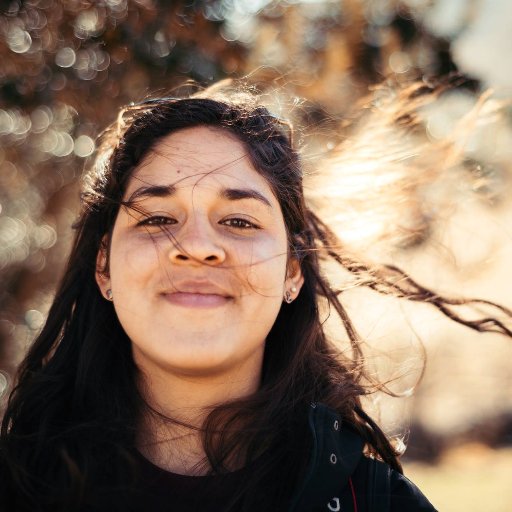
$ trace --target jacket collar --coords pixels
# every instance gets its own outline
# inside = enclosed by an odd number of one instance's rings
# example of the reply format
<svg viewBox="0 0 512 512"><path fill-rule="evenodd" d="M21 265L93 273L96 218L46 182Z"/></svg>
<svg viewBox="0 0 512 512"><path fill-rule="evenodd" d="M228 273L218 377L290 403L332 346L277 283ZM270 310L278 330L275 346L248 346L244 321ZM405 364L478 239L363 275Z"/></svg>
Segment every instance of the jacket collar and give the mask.
<svg viewBox="0 0 512 512"><path fill-rule="evenodd" d="M312 449L309 462L304 479L292 504L289 512L303 512L315 510L340 510L340 495L346 486L362 455L364 441L355 433L343 424L339 414L322 403L311 403L309 413L309 426L312 437Z"/></svg>

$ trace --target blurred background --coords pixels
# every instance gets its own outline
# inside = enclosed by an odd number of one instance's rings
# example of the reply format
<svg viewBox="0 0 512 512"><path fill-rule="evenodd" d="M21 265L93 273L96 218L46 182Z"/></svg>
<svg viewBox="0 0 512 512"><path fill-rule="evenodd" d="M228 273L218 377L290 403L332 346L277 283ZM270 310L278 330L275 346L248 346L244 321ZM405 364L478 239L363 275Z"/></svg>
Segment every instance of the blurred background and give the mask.
<svg viewBox="0 0 512 512"><path fill-rule="evenodd" d="M94 152L96 134L115 117L117 107L155 95L166 95L190 78L205 86L221 78L246 76L263 91L274 110L295 120L307 170L306 189L309 201L327 218L348 249L374 262L398 264L420 282L446 295L480 297L512 307L512 108L512 4L506 0L108 0L10 0L0 2L0 398L5 402L17 363L42 325L65 261L78 208L78 181L86 159ZM368 345L369 361L385 379L400 375L393 390L409 395L400 399L378 398L375 410L390 433L410 431L404 458L406 471L441 511L512 511L512 340L496 334L478 335L441 317L427 306L377 296L362 288L352 288L338 269L326 269L347 290L342 296ZM414 394L408 393L422 374L423 350L427 359L426 372Z"/></svg>

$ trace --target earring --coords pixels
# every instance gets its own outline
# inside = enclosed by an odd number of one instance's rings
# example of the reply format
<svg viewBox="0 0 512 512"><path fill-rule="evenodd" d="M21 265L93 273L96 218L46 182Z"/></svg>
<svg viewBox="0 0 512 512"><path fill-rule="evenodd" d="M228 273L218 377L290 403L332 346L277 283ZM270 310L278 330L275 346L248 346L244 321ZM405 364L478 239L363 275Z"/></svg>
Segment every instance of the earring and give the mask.
<svg viewBox="0 0 512 512"><path fill-rule="evenodd" d="M285 302L289 304L293 301L293 299L290 293L287 289L284 295Z"/></svg>
<svg viewBox="0 0 512 512"><path fill-rule="evenodd" d="M113 294L111 289L107 289L106 292L106 298L110 301L112 301L113 297Z"/></svg>
<svg viewBox="0 0 512 512"><path fill-rule="evenodd" d="M297 291L297 288L294 286L291 287L291 292L294 293Z"/></svg>

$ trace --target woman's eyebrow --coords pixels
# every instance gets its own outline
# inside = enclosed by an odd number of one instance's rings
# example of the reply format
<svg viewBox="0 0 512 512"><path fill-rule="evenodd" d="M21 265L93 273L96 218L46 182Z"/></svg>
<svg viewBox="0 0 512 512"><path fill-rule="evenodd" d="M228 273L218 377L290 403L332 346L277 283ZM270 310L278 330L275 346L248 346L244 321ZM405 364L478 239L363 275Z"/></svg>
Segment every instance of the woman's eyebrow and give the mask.
<svg viewBox="0 0 512 512"><path fill-rule="evenodd" d="M253 199L262 203L266 206L272 209L272 204L265 196L256 190L247 188L242 189L238 188L226 188L219 191L219 196L223 199L234 201L248 199ZM127 201L129 203L139 199L155 197L168 197L174 195L176 192L176 187L173 185L150 185L138 188L131 194Z"/></svg>
<svg viewBox="0 0 512 512"><path fill-rule="evenodd" d="M249 189L227 188L222 190L221 190L219 194L221 198L233 201L247 199L253 199L259 201L268 207L272 209L272 205L270 201L262 194L254 189Z"/></svg>
<svg viewBox="0 0 512 512"><path fill-rule="evenodd" d="M148 197L163 197L172 196L176 191L176 187L173 185L151 185L147 186L144 186L137 189L131 194L127 201L128 202L132 202L135 200Z"/></svg>

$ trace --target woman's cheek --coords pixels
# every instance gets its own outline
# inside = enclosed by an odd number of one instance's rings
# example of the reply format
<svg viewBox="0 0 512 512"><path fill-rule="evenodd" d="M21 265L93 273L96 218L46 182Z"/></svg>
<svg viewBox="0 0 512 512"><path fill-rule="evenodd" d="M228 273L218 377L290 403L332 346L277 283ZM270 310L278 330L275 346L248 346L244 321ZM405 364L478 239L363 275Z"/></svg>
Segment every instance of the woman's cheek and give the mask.
<svg viewBox="0 0 512 512"><path fill-rule="evenodd" d="M281 294L286 272L286 249L281 248L274 240L259 240L254 243L251 252L250 258L246 266L247 270L247 281L249 288L265 296L272 296Z"/></svg>
<svg viewBox="0 0 512 512"><path fill-rule="evenodd" d="M141 277L147 273L153 273L156 265L165 263L165 254L157 241L150 238L149 236L144 239L139 236L132 236L119 243L117 250L112 250L112 254L115 255L116 262L111 262L112 265L117 264L127 278L132 278Z"/></svg>

